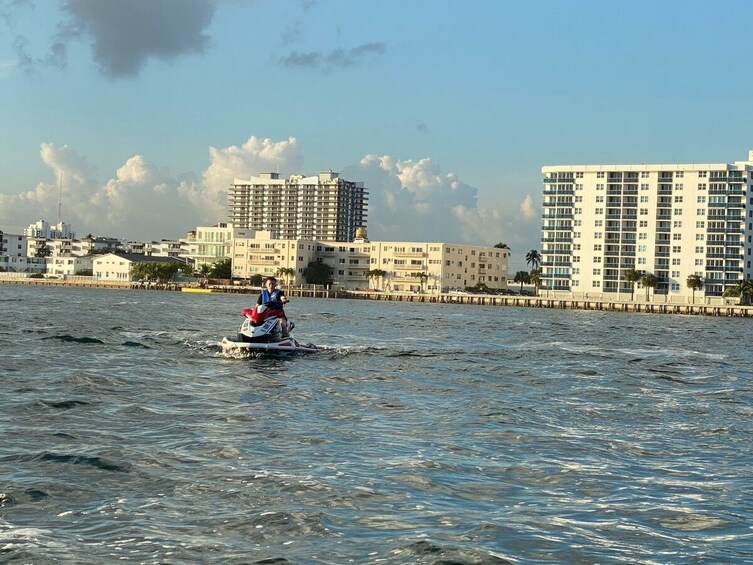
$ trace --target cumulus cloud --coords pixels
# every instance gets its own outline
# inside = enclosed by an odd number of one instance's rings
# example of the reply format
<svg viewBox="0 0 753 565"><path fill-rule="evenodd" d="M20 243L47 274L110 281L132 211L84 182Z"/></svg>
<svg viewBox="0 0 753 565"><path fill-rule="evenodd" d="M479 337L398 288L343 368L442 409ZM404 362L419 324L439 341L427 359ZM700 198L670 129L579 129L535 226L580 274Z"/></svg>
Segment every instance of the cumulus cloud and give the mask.
<svg viewBox="0 0 753 565"><path fill-rule="evenodd" d="M389 156L366 155L358 165L346 168L341 175L346 178L363 181L369 190L368 230L370 238L375 240L442 241L465 243L485 243L500 238L502 229L500 212L494 210L479 210L477 203L477 189L462 181L453 173L442 174L439 164L430 159L410 160L400 160Z"/></svg>
<svg viewBox="0 0 753 565"><path fill-rule="evenodd" d="M65 49L68 42L76 38L90 39L94 60L105 75L115 78L135 77L151 58L171 62L184 55L204 53L209 44L210 38L205 32L214 16L215 6L213 0L134 0L111 2L99 0L67 0L63 7L70 19L60 25L51 55L61 64L65 59Z"/></svg>
<svg viewBox="0 0 753 565"><path fill-rule="evenodd" d="M530 220L537 219L539 213L534 203L533 197L531 195L527 195L520 205L520 212L523 219Z"/></svg>
<svg viewBox="0 0 753 565"><path fill-rule="evenodd" d="M337 49L326 54L319 52L299 53L295 51L280 59L280 65L291 68L321 68L325 70L330 70L334 68L352 67L363 63L366 58L371 55L381 55L386 51L386 47L384 43L378 42L367 43L350 49Z"/></svg>
<svg viewBox="0 0 753 565"><path fill-rule="evenodd" d="M303 158L296 138L280 141L252 137L242 145L209 149L209 165L200 177L190 174L176 179L140 155L131 156L115 173L113 177L102 182L94 178L85 158L72 148L46 143L40 146L40 158L53 174L54 182L41 182L34 189L15 195L0 194L0 228L22 222L26 225L40 219L57 221L58 203L62 198L62 220L74 226L74 230L121 237L144 239L176 238L201 225L211 225L227 220L227 189L235 177L243 178L265 171L280 171L282 176L300 171Z"/></svg>
<svg viewBox="0 0 753 565"><path fill-rule="evenodd" d="M51 171L52 182L40 182L34 189L15 195L0 195L0 230L41 220L56 221L60 183L62 177L62 218L80 235L88 233L133 239L176 238L199 226L227 221L227 191L234 178L247 178L262 172L278 171L282 177L303 172L303 150L295 137L277 141L253 136L242 144L208 149L208 166L200 173L175 177L142 155L130 156L108 179L96 180L86 159L73 148L46 143L40 147L40 159ZM452 173L443 173L440 165L431 159L403 160L387 155L366 155L358 164L340 170L341 178L363 182L369 191L368 230L371 239L386 241L437 241L491 245L501 241L507 242L515 251L528 250L539 237L539 224L533 198L528 196L519 205L500 209L478 206L478 190Z"/></svg>
<svg viewBox="0 0 753 565"><path fill-rule="evenodd" d="M261 172L279 172L282 178L300 172L303 164L301 148L296 138L292 137L282 141L274 141L268 138L263 139L252 136L243 145L209 149L210 164L202 176L203 183L196 185L183 185L180 192L189 199L193 205L205 210L214 217L225 218L227 214L227 189L235 178L246 178L257 175Z"/></svg>

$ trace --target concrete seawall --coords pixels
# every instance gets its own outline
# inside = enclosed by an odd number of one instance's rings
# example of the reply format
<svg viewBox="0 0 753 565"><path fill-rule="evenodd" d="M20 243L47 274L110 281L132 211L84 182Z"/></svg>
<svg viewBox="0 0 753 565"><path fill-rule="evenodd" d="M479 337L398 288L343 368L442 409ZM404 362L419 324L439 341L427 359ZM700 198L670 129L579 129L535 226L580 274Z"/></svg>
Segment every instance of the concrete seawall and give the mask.
<svg viewBox="0 0 753 565"><path fill-rule="evenodd" d="M522 307L573 310L589 310L634 313L673 314L753 318L753 307L734 304L685 304L673 303L617 301L602 299L572 299L531 296L486 295L472 294L433 294L327 290L323 288L303 288L289 287L284 290L291 297L336 298L406 302L474 305L479 306ZM183 287L175 284L165 285L139 286L128 282L104 281L75 281L52 279L40 279L24 278L4 279L0 278L0 284L89 288L98 288L128 290L163 290L180 291ZM208 288L213 293L232 293L257 294L260 289L245 287Z"/></svg>
<svg viewBox="0 0 753 565"><path fill-rule="evenodd" d="M646 302L614 301L603 299L569 299L534 296L522 296L459 294L396 294L376 292L348 292L348 298L393 301L399 301L490 306L548 308L572 310L591 310L621 312L720 316L733 317L753 317L753 306L730 305L686 304Z"/></svg>

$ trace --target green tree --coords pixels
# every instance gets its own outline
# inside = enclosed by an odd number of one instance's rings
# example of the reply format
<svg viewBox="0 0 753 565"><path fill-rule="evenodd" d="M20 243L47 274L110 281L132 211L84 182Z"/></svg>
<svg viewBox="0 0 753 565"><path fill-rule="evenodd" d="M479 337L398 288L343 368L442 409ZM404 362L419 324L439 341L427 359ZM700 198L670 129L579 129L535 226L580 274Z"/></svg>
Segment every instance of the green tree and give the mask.
<svg viewBox="0 0 753 565"><path fill-rule="evenodd" d="M518 271L514 277L513 282L520 283L520 290L522 293L523 284L528 284L530 281L530 273L526 271Z"/></svg>
<svg viewBox="0 0 753 565"><path fill-rule="evenodd" d="M296 273L295 269L291 268L281 267L276 271L276 276L280 277L285 283L289 285L294 280Z"/></svg>
<svg viewBox="0 0 753 565"><path fill-rule="evenodd" d="M318 262L310 262L305 269L303 274L306 279L307 283L311 284L330 285L332 281L333 268L328 265Z"/></svg>
<svg viewBox="0 0 753 565"><path fill-rule="evenodd" d="M692 274L687 277L686 282L686 286L692 290L692 299L693 305L695 302L695 294L696 290L701 290L703 287L703 282L700 276L696 274Z"/></svg>
<svg viewBox="0 0 753 565"><path fill-rule="evenodd" d="M625 281L631 283L631 301L633 301L634 297L635 283L639 281L641 277L640 272L631 267L631 268L625 270L624 275Z"/></svg>
<svg viewBox="0 0 753 565"><path fill-rule="evenodd" d="M251 276L249 281L252 287L253 286L262 286L264 278L262 275L257 273Z"/></svg>
<svg viewBox="0 0 753 565"><path fill-rule="evenodd" d="M378 269L373 269L366 272L366 276L369 281L373 283L375 288L382 288L384 284L377 284L376 280L382 282L387 273L384 270L376 268Z"/></svg>
<svg viewBox="0 0 753 565"><path fill-rule="evenodd" d="M542 283L541 272L539 269L535 269L530 272L529 277L529 282L534 285L535 292L538 296L539 289Z"/></svg>
<svg viewBox="0 0 753 565"><path fill-rule="evenodd" d="M153 280L159 282L166 282L172 279L182 268L182 263L174 261L168 262L139 262L132 265L130 273L131 279L144 280Z"/></svg>
<svg viewBox="0 0 753 565"><path fill-rule="evenodd" d="M527 264L534 270L538 269L541 262L541 256L537 250L533 249L527 253L525 257Z"/></svg>
<svg viewBox="0 0 753 565"><path fill-rule="evenodd" d="M642 276L641 280L641 284L646 288L646 300L649 301L649 291L651 288L655 288L658 282L657 277L651 273L647 273Z"/></svg>
<svg viewBox="0 0 753 565"><path fill-rule="evenodd" d="M424 284L428 279L428 275L424 272L417 273L413 272L415 273L411 273L412 276L419 279L421 291L423 292L424 290Z"/></svg>
<svg viewBox="0 0 753 565"><path fill-rule="evenodd" d="M510 248L507 244L503 242L500 242L496 244L495 243L494 248L498 248L508 250L509 252Z"/></svg>
<svg viewBox="0 0 753 565"><path fill-rule="evenodd" d="M753 295L753 281L747 279L743 281L739 281L732 286L726 289L724 293L725 297L740 297L740 304L749 304Z"/></svg>
<svg viewBox="0 0 753 565"><path fill-rule="evenodd" d="M197 272L200 276L204 278L208 278L211 272L211 266L205 263L199 267L199 268Z"/></svg>
<svg viewBox="0 0 753 565"><path fill-rule="evenodd" d="M230 279L232 276L232 264L231 259L227 258L219 261L212 264L210 271L210 276L213 278Z"/></svg>

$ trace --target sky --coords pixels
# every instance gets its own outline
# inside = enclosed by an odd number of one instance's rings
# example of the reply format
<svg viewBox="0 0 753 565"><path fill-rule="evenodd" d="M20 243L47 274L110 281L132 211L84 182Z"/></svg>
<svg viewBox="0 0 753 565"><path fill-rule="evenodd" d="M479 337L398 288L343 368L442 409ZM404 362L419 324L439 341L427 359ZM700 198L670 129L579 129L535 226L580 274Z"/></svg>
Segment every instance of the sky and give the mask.
<svg viewBox="0 0 753 565"><path fill-rule="evenodd" d="M541 247L542 166L572 164L732 162L745 159L753 145L753 78L748 24L753 17L753 2L730 0L621 1L557 0L0 0L0 229L13 233L40 219L70 223L79 237L90 234L138 240L183 238L189 230L227 220L227 188L234 179L276 170L283 176L332 170L369 188L368 233L371 240L420 241L491 245L504 241L512 250L511 270L523 266L526 252Z"/></svg>

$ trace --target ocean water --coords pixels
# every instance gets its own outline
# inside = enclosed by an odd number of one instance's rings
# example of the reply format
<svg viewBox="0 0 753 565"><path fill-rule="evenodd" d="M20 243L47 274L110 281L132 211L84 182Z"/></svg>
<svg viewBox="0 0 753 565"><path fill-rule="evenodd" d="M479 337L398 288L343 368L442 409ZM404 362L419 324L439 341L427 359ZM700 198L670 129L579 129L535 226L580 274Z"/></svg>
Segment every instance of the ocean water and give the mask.
<svg viewBox="0 0 753 565"><path fill-rule="evenodd" d="M233 335L252 296L14 286L0 285L0 563L334 563L753 563L753 353L748 342L751 320L514 308L293 298L287 309L298 339L323 347L316 355L278 359L223 356L215 345L223 335Z"/></svg>

